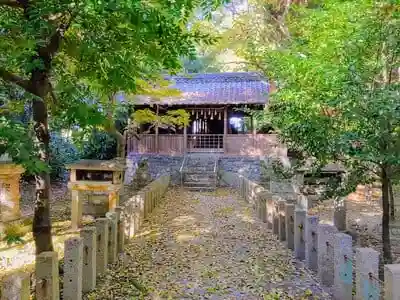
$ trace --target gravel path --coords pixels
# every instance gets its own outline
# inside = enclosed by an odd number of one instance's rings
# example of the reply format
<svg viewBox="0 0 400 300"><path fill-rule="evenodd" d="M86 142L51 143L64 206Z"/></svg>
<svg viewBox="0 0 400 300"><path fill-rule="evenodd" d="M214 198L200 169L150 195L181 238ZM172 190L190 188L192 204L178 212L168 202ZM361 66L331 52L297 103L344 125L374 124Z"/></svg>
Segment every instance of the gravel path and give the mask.
<svg viewBox="0 0 400 300"><path fill-rule="evenodd" d="M273 236L264 223L256 218L250 206L242 200L231 190L221 189L213 193L201 193L170 189L161 205L154 211L150 221L145 223L139 235L126 247L125 262L115 267L99 281L96 291L84 297L88 299L244 299L331 299L319 287L309 274L293 260L291 253ZM133 281L139 282L148 292L147 296L139 295Z"/></svg>

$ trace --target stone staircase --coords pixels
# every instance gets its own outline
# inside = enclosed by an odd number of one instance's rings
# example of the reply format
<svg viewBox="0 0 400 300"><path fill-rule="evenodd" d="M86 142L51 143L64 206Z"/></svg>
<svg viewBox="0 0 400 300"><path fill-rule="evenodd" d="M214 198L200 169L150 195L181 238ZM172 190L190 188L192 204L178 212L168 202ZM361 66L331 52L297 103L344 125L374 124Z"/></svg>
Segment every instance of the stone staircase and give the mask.
<svg viewBox="0 0 400 300"><path fill-rule="evenodd" d="M184 160L181 167L181 182L182 186L188 189L193 190L215 190L217 186L217 181L218 156L214 154L210 153L192 153L185 156Z"/></svg>

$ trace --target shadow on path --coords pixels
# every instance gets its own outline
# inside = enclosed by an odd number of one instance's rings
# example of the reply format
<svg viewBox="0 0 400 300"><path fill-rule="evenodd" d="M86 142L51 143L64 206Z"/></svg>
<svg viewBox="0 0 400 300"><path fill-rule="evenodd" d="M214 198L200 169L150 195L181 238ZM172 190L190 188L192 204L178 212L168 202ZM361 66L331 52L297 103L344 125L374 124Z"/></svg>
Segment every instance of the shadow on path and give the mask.
<svg viewBox="0 0 400 300"><path fill-rule="evenodd" d="M153 214L150 220L146 221L140 233L126 248L126 264L117 267L103 278L97 288L87 299L265 299L331 299L328 295L324 294L308 273L294 262L291 253L272 235L271 231L266 228L266 224L257 219L250 206L239 198L235 192L227 189L220 189L212 193L190 192L176 189L168 191L163 201ZM140 296L129 280L132 277L139 281L150 293L146 296Z"/></svg>

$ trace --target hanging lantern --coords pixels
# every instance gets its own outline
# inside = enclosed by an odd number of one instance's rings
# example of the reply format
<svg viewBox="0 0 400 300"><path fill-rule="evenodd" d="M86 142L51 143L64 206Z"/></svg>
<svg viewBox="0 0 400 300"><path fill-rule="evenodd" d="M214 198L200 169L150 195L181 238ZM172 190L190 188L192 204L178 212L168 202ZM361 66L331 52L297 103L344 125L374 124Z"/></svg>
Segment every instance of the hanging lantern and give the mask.
<svg viewBox="0 0 400 300"><path fill-rule="evenodd" d="M198 110L196 113L196 119L198 119Z"/></svg>
<svg viewBox="0 0 400 300"><path fill-rule="evenodd" d="M212 114L211 115L210 119L213 120L214 118Z"/></svg>
<svg viewBox="0 0 400 300"><path fill-rule="evenodd" d="M219 112L218 115L218 120L221 120L221 112Z"/></svg>
<svg viewBox="0 0 400 300"><path fill-rule="evenodd" d="M201 113L201 115L204 115L204 112L202 108Z"/></svg>
<svg viewBox="0 0 400 300"><path fill-rule="evenodd" d="M195 112L192 108L191 114L194 115L195 113Z"/></svg>

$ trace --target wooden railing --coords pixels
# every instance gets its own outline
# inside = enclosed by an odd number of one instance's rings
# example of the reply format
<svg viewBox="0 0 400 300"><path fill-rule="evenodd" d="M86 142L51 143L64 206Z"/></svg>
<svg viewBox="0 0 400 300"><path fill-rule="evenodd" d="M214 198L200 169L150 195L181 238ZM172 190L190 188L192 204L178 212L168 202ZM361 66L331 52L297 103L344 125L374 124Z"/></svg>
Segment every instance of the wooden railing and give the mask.
<svg viewBox="0 0 400 300"><path fill-rule="evenodd" d="M224 146L224 138L223 134L189 134L191 135L187 135L187 151L190 152L223 152Z"/></svg>
<svg viewBox="0 0 400 300"><path fill-rule="evenodd" d="M172 155L181 154L185 153L184 140L184 135L180 134L168 135L158 135L158 150L156 146L156 135L152 134L142 134L139 141L133 137L129 137L127 146L128 150L128 154L131 153L156 153Z"/></svg>
<svg viewBox="0 0 400 300"><path fill-rule="evenodd" d="M128 139L128 153L156 153L170 155L181 155L187 152L219 152L225 155L242 156L267 156L276 155L285 156L287 152L286 148L278 141L277 135L273 134L203 134L196 135L190 134L186 135L182 134L158 135L158 143L156 143L156 135L152 134L142 134L139 141L133 137Z"/></svg>

